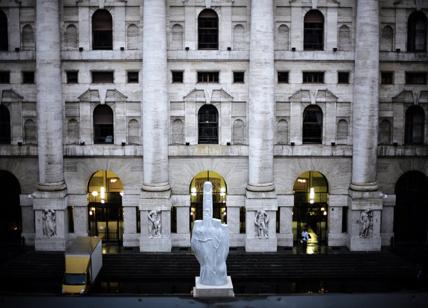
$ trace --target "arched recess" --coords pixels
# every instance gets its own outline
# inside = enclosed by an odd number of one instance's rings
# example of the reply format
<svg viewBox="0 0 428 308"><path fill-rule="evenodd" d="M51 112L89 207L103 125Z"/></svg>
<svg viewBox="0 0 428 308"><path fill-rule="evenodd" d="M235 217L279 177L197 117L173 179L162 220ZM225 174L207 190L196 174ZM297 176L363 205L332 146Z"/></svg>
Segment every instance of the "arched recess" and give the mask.
<svg viewBox="0 0 428 308"><path fill-rule="evenodd" d="M324 50L324 16L320 11L316 10L311 10L306 13L304 20L304 50Z"/></svg>
<svg viewBox="0 0 428 308"><path fill-rule="evenodd" d="M287 25L283 24L277 28L276 45L276 50L289 50L289 29Z"/></svg>
<svg viewBox="0 0 428 308"><path fill-rule="evenodd" d="M183 50L183 39L184 32L183 27L179 24L174 24L171 30L171 38L170 49L173 50Z"/></svg>
<svg viewBox="0 0 428 308"><path fill-rule="evenodd" d="M304 144L322 144L323 118L323 113L320 107L316 105L310 105L305 108L303 115L303 133L302 131L303 140L302 140Z"/></svg>
<svg viewBox="0 0 428 308"><path fill-rule="evenodd" d="M175 119L172 123L172 144L184 144L185 139L184 134L184 124L182 120L180 119Z"/></svg>
<svg viewBox="0 0 428 308"><path fill-rule="evenodd" d="M21 40L22 40L21 44L21 48L24 50L31 50L35 48L35 41L34 32L32 26L28 24L25 24L22 29L22 33Z"/></svg>
<svg viewBox="0 0 428 308"><path fill-rule="evenodd" d="M343 25L339 28L338 41L338 46L339 50L344 51L350 51L352 48L351 32L349 27L347 25Z"/></svg>
<svg viewBox="0 0 428 308"><path fill-rule="evenodd" d="M140 128L139 121L135 119L131 119L128 123L128 143L131 144L139 144L140 142Z"/></svg>
<svg viewBox="0 0 428 308"><path fill-rule="evenodd" d="M138 49L139 39L138 41L139 35L139 30L138 26L134 24L130 24L127 29L127 49L132 50Z"/></svg>
<svg viewBox="0 0 428 308"><path fill-rule="evenodd" d="M27 144L36 144L37 142L37 128L34 120L30 119L27 119L24 123L24 143Z"/></svg>
<svg viewBox="0 0 428 308"><path fill-rule="evenodd" d="M207 181L211 181L213 188L213 217L219 219L224 223L227 223L226 197L227 193L227 188L226 183L223 177L218 173L214 171L207 170L198 173L192 180L189 187L189 192L191 200L190 219L190 229L192 229L194 221L202 219L203 215L203 184Z"/></svg>
<svg viewBox="0 0 428 308"><path fill-rule="evenodd" d="M216 107L210 104L205 104L199 109L198 114L198 144L218 144L218 118L219 120L218 112Z"/></svg>
<svg viewBox="0 0 428 308"><path fill-rule="evenodd" d="M425 113L422 107L413 105L408 108L406 112L405 119L405 144L412 144L416 145L424 143L425 119Z"/></svg>
<svg viewBox="0 0 428 308"><path fill-rule="evenodd" d="M113 110L109 106L105 105L98 105L94 110L93 115L94 137L94 144L114 144L114 133L113 114Z"/></svg>
<svg viewBox="0 0 428 308"><path fill-rule="evenodd" d="M292 225L294 244L297 245L300 239L302 230L306 228L311 235L311 239L308 244L308 253L317 253L318 245L327 244L328 224L327 226L328 206L328 183L326 177L321 173L317 171L306 171L300 175L296 180L293 187L294 195L293 220Z"/></svg>
<svg viewBox="0 0 428 308"><path fill-rule="evenodd" d="M244 144L245 142L245 125L244 121L240 119L237 119L233 122L232 139L233 144Z"/></svg>
<svg viewBox="0 0 428 308"><path fill-rule="evenodd" d="M408 171L400 177L395 186L396 202L394 209L394 236L396 244L406 243L419 244L424 245L428 243L428 205L427 201L428 197L428 181L426 175L418 171Z"/></svg>
<svg viewBox="0 0 428 308"><path fill-rule="evenodd" d="M382 30L381 35L380 50L383 51L392 51L393 49L393 38L394 32L392 27L390 26L385 26Z"/></svg>
<svg viewBox="0 0 428 308"><path fill-rule="evenodd" d="M247 49L245 33L245 29L243 25L242 24L238 24L234 26L233 31L233 49L236 50L243 50Z"/></svg>
<svg viewBox="0 0 428 308"><path fill-rule="evenodd" d="M64 35L64 42L65 48L70 49L74 49L78 47L78 34L76 26L72 24L71 24L67 26Z"/></svg>
<svg viewBox="0 0 428 308"><path fill-rule="evenodd" d="M96 10L92 16L92 46L93 50L113 50L113 21L110 12L104 9Z"/></svg>
<svg viewBox="0 0 428 308"><path fill-rule="evenodd" d="M287 144L288 142L288 130L289 132L288 124L287 120L283 119L282 119L277 122L277 144Z"/></svg>
<svg viewBox="0 0 428 308"><path fill-rule="evenodd" d="M7 16L1 9L0 12L0 51L7 51L8 49L8 21Z"/></svg>
<svg viewBox="0 0 428 308"><path fill-rule="evenodd" d="M0 105L0 144L10 144L11 140L11 130L10 117L10 113L7 107L3 105Z"/></svg>
<svg viewBox="0 0 428 308"><path fill-rule="evenodd" d="M410 15L408 20L407 39L407 51L412 52L425 52L427 49L427 17L423 12L419 11L415 11Z"/></svg>
<svg viewBox="0 0 428 308"><path fill-rule="evenodd" d="M4 170L0 170L0 191L1 197L2 213L0 216L0 242L19 242L21 237L22 227L22 221L20 201L21 188L19 182L14 175L9 172Z"/></svg>
<svg viewBox="0 0 428 308"><path fill-rule="evenodd" d="M349 132L349 127L348 122L344 119L342 119L338 121L337 126L337 139L338 143L346 143L348 138Z"/></svg>
<svg viewBox="0 0 428 308"><path fill-rule="evenodd" d="M391 144L391 125L390 121L386 119L382 119L380 122L379 126L378 141L379 144Z"/></svg>
<svg viewBox="0 0 428 308"><path fill-rule="evenodd" d="M218 15L214 10L210 9L205 9L198 15L198 50L218 50L219 38Z"/></svg>
<svg viewBox="0 0 428 308"><path fill-rule="evenodd" d="M123 213L122 200L124 189L121 179L112 170L97 170L91 177L88 183L87 195L88 201L88 211L89 233L90 236L97 236L101 238L104 243L113 243L120 244L123 239Z"/></svg>

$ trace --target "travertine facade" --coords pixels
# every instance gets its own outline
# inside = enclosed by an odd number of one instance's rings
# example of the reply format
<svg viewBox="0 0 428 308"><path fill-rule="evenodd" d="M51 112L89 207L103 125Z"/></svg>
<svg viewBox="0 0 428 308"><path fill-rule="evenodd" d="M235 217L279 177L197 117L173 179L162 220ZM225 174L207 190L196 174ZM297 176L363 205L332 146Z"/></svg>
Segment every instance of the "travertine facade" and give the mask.
<svg viewBox="0 0 428 308"><path fill-rule="evenodd" d="M10 112L10 144L0 144L0 170L6 170L17 178L21 187L22 235L39 250L63 250L68 239L88 233L88 181L97 170L111 170L119 176L123 184L123 245L146 251L169 251L173 247L190 247L189 213L191 204L189 186L194 176L203 170L212 170L222 175L227 185L227 217L232 247L244 247L248 251L276 251L278 247L293 247L292 217L295 200L293 185L301 173L312 170L322 173L328 182L327 245L332 246L347 246L352 250L379 250L382 245L389 245L394 233L395 184L408 170L428 174L428 117L424 116L424 141L418 144L410 144L405 139L406 112L411 105L419 106L428 114L428 91L426 82L428 69L427 34L425 22L425 51L410 52L408 42L409 18L415 11L428 17L428 2L421 0L211 0L39 0L0 0L0 10L7 16L8 49L0 52L0 72L10 72L10 81L0 83L1 102ZM198 110L208 103L218 110L218 144L198 144ZM107 105L113 110L113 144L95 144L93 112L98 105ZM218 15L218 48L199 49L198 17L205 9ZM112 49L95 50L92 17L97 10L107 10L112 18ZM308 50L305 41L305 17L313 9L323 15L322 50ZM321 143L304 143L303 122L304 110L309 106L318 106L322 112ZM265 211L269 221L268 236L258 237L254 222L258 211ZM159 237L150 236L148 214L152 210L160 211L162 226ZM43 212L54 209L56 233L51 237L43 233ZM97 71L114 72L114 82L95 83L90 76ZM361 236L361 213L369 213L371 227ZM198 72L218 72L218 80L199 81ZM308 81L303 72L322 72L322 80ZM35 71L35 83L23 83L24 71ZM246 231L240 234L240 210L245 206ZM78 71L78 83L67 82L68 71ZM411 81L411 75L425 72L425 81ZM393 72L392 83L384 81L380 72ZM128 72L138 72L139 81L130 84ZM244 72L244 82L234 82L234 72ZM183 82L172 79L172 72L183 72ZM349 82L338 79L340 72L348 73ZM69 233L69 215L73 216L74 231ZM347 214L347 231L342 227L345 210ZM171 218L176 220L176 230L171 230ZM277 72L287 72L286 82Z"/></svg>

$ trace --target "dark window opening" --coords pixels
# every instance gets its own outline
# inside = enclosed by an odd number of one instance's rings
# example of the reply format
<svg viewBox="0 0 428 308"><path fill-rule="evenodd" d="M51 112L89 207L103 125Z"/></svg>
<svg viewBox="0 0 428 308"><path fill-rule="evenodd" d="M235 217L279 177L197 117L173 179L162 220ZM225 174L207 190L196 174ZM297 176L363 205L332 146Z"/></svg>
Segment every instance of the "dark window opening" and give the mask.
<svg viewBox="0 0 428 308"><path fill-rule="evenodd" d="M69 84L73 84L78 83L78 71L67 71L66 73L67 83Z"/></svg>
<svg viewBox="0 0 428 308"><path fill-rule="evenodd" d="M212 105L205 105L200 108L198 114L198 144L218 144L218 112L216 108Z"/></svg>
<svg viewBox="0 0 428 308"><path fill-rule="evenodd" d="M243 72L233 72L233 82L236 83L244 83L245 73Z"/></svg>
<svg viewBox="0 0 428 308"><path fill-rule="evenodd" d="M409 16L408 23L407 49L410 52L425 52L427 49L427 18L423 12L414 12Z"/></svg>
<svg viewBox="0 0 428 308"><path fill-rule="evenodd" d="M171 208L171 233L177 233L177 207L173 206Z"/></svg>
<svg viewBox="0 0 428 308"><path fill-rule="evenodd" d="M303 115L303 144L322 144L322 137L323 115L322 111L319 106L312 105L305 108Z"/></svg>
<svg viewBox="0 0 428 308"><path fill-rule="evenodd" d="M427 73L425 72L406 72L405 78L406 84L425 85L427 82Z"/></svg>
<svg viewBox="0 0 428 308"><path fill-rule="evenodd" d="M218 50L218 17L216 12L210 9L205 9L199 14L198 21L198 49L203 50Z"/></svg>
<svg viewBox="0 0 428 308"><path fill-rule="evenodd" d="M113 122L113 111L109 106L105 105L98 105L94 110L93 116L94 130L94 144L113 144L114 140L114 136L113 131L114 133Z"/></svg>
<svg viewBox="0 0 428 308"><path fill-rule="evenodd" d="M388 84L393 84L393 72L381 72L381 84L390 85Z"/></svg>
<svg viewBox="0 0 428 308"><path fill-rule="evenodd" d="M305 15L304 22L304 50L324 50L323 42L324 44L324 18L322 13L317 10L311 10Z"/></svg>
<svg viewBox="0 0 428 308"><path fill-rule="evenodd" d="M341 84L349 84L350 75L349 72L338 72L338 83Z"/></svg>
<svg viewBox="0 0 428 308"><path fill-rule="evenodd" d="M93 71L92 74L92 83L113 83L114 81L114 73L111 71Z"/></svg>
<svg viewBox="0 0 428 308"><path fill-rule="evenodd" d="M98 10L93 14L92 19L92 40L93 40L92 44L93 50L112 50L113 46L113 38L112 21L112 17L110 13L106 10L102 9L103 10Z"/></svg>
<svg viewBox="0 0 428 308"><path fill-rule="evenodd" d="M4 12L0 10L0 50L3 51L7 51L8 49L8 22L6 14Z"/></svg>
<svg viewBox="0 0 428 308"><path fill-rule="evenodd" d="M280 71L279 73L278 71L278 83L289 83L289 72Z"/></svg>
<svg viewBox="0 0 428 308"><path fill-rule="evenodd" d="M138 83L139 81L139 72L133 72L129 71L131 72L127 72L127 77L128 83Z"/></svg>
<svg viewBox="0 0 428 308"><path fill-rule="evenodd" d="M73 208L69 206L68 208L67 206L68 223L68 232L70 233L74 233L74 223Z"/></svg>
<svg viewBox="0 0 428 308"><path fill-rule="evenodd" d="M219 72L198 72L198 83L218 83L219 81Z"/></svg>
<svg viewBox="0 0 428 308"><path fill-rule="evenodd" d="M348 232L348 207L342 207L342 228L341 232L344 233Z"/></svg>
<svg viewBox="0 0 428 308"><path fill-rule="evenodd" d="M303 83L324 83L324 72L303 72Z"/></svg>
<svg viewBox="0 0 428 308"><path fill-rule="evenodd" d="M10 119L10 115L9 111L7 107L3 105L0 105L0 144L10 144L11 140L11 134Z"/></svg>
<svg viewBox="0 0 428 308"><path fill-rule="evenodd" d="M246 212L245 207L240 207L240 229L239 233L241 234L245 234L246 232Z"/></svg>
<svg viewBox="0 0 428 308"><path fill-rule="evenodd" d="M10 72L8 71L0 71L0 83L5 84L11 83L10 82Z"/></svg>
<svg viewBox="0 0 428 308"><path fill-rule="evenodd" d="M23 83L26 84L34 84L35 82L35 75L33 71L27 71L29 72L24 72L22 73Z"/></svg>
<svg viewBox="0 0 428 308"><path fill-rule="evenodd" d="M412 144L416 145L424 143L424 132L425 114L423 109L419 106L412 106L407 109L405 119L405 144Z"/></svg>
<svg viewBox="0 0 428 308"><path fill-rule="evenodd" d="M172 71L172 82L175 83L183 83L183 71Z"/></svg>

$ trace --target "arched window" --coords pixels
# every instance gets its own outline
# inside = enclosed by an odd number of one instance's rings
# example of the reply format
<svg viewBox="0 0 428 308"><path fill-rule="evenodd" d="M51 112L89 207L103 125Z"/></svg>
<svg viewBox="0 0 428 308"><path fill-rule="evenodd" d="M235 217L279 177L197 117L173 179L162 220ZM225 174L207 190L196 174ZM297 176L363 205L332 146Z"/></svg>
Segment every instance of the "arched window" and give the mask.
<svg viewBox="0 0 428 308"><path fill-rule="evenodd" d="M303 143L314 144L321 144L322 142L323 114L321 108L314 105L312 105L305 108L303 115Z"/></svg>
<svg viewBox="0 0 428 308"><path fill-rule="evenodd" d="M342 119L338 121L337 126L337 141L340 143L346 143L348 136L348 123L346 120Z"/></svg>
<svg viewBox="0 0 428 308"><path fill-rule="evenodd" d="M278 27L277 32L276 45L277 43L276 49L279 50L289 50L289 29L287 25L286 25L283 24Z"/></svg>
<svg viewBox="0 0 428 308"><path fill-rule="evenodd" d="M79 135L79 124L77 120L75 119L70 119L67 124L67 136L68 144L78 144L80 136Z"/></svg>
<svg viewBox="0 0 428 308"><path fill-rule="evenodd" d="M321 12L317 10L311 10L304 16L304 50L324 50L324 18Z"/></svg>
<svg viewBox="0 0 428 308"><path fill-rule="evenodd" d="M27 24L22 29L22 49L25 50L29 50L34 49L35 45L34 33L33 29L31 25Z"/></svg>
<svg viewBox="0 0 428 308"><path fill-rule="evenodd" d="M378 143L381 144L390 144L391 142L391 124L389 120L385 119L382 119L379 125L378 139Z"/></svg>
<svg viewBox="0 0 428 308"><path fill-rule="evenodd" d="M108 11L104 9L100 9L95 12L92 17L92 45L94 50L112 50L113 46L113 42L112 17Z"/></svg>
<svg viewBox="0 0 428 308"><path fill-rule="evenodd" d="M405 124L405 144L423 144L424 140L424 127L425 117L424 110L419 106L412 106L407 109L406 113Z"/></svg>
<svg viewBox="0 0 428 308"><path fill-rule="evenodd" d="M233 144L244 144L245 142L245 126L244 122L240 119L238 119L233 122L233 130L232 134L233 134L232 138Z"/></svg>
<svg viewBox="0 0 428 308"><path fill-rule="evenodd" d="M109 106L105 105L98 105L94 110L93 116L94 134L94 144L112 144L114 141L114 136L113 131L114 133L113 122L113 111Z"/></svg>
<svg viewBox="0 0 428 308"><path fill-rule="evenodd" d="M4 12L0 10L0 50L3 51L7 51L8 49L8 22L6 14Z"/></svg>
<svg viewBox="0 0 428 308"><path fill-rule="evenodd" d="M64 36L64 42L65 48L70 49L77 48L78 46L78 39L77 30L76 26L71 24L67 26Z"/></svg>
<svg viewBox="0 0 428 308"><path fill-rule="evenodd" d="M10 119L10 115L9 111L7 107L3 105L0 105L0 144L10 144L11 140L11 134Z"/></svg>
<svg viewBox="0 0 428 308"><path fill-rule="evenodd" d="M392 51L393 49L393 30L391 26L385 26L382 31L381 35L380 50L383 51Z"/></svg>
<svg viewBox="0 0 428 308"><path fill-rule="evenodd" d="M247 46L246 45L245 30L243 26L244 25L238 24L234 27L233 32L233 49L236 50L245 50Z"/></svg>
<svg viewBox="0 0 428 308"><path fill-rule="evenodd" d="M339 29L338 48L342 51L349 51L352 49L351 34L349 27L345 25L342 25Z"/></svg>
<svg viewBox="0 0 428 308"><path fill-rule="evenodd" d="M413 13L409 16L408 23L407 47L407 51L414 52L422 52L426 51L427 43L427 18L423 12L418 11Z"/></svg>
<svg viewBox="0 0 428 308"><path fill-rule="evenodd" d="M31 119L27 119L24 124L24 140L25 144L36 144L37 142L37 130L35 122Z"/></svg>
<svg viewBox="0 0 428 308"><path fill-rule="evenodd" d="M198 144L218 144L218 112L216 108L212 105L204 105L199 109L198 116Z"/></svg>
<svg viewBox="0 0 428 308"><path fill-rule="evenodd" d="M130 24L127 29L127 49L131 50L136 49L138 49L138 43L139 31L138 27L134 24Z"/></svg>
<svg viewBox="0 0 428 308"><path fill-rule="evenodd" d="M217 14L214 10L210 9L205 9L199 14L198 21L198 49L218 50L218 18Z"/></svg>
<svg viewBox="0 0 428 308"><path fill-rule="evenodd" d="M182 50L183 48L183 28L180 24L176 24L172 27L170 49L173 50Z"/></svg>
<svg viewBox="0 0 428 308"><path fill-rule="evenodd" d="M278 121L277 126L277 144L287 144L288 142L288 123L286 120L282 119L283 120Z"/></svg>
<svg viewBox="0 0 428 308"><path fill-rule="evenodd" d="M134 119L133 119L128 122L128 143L131 144L139 144L140 142L140 135L139 124L138 120Z"/></svg>
<svg viewBox="0 0 428 308"><path fill-rule="evenodd" d="M180 119L175 119L172 124L172 144L183 144L184 142L184 125L182 120Z"/></svg>

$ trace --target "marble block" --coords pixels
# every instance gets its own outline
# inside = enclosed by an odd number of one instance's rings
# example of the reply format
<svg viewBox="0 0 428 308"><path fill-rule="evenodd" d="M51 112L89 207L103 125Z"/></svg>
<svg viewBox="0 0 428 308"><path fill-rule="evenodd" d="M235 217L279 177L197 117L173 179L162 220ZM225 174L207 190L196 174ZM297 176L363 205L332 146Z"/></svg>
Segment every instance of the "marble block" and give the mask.
<svg viewBox="0 0 428 308"><path fill-rule="evenodd" d="M195 280L195 286L193 289L193 297L206 298L230 297L234 297L234 294L232 281L230 276L227 276L227 283L224 285L216 286L208 285L204 285L200 283L200 277L196 275Z"/></svg>

